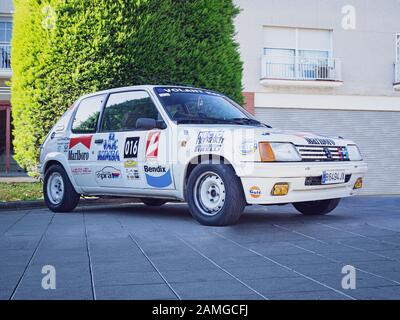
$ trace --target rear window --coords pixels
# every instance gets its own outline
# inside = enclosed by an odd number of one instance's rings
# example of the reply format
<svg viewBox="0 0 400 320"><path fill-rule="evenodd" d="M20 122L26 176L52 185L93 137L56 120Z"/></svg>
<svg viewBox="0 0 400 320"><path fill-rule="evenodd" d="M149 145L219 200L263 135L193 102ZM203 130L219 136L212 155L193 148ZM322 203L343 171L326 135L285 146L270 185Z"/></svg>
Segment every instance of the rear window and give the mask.
<svg viewBox="0 0 400 320"><path fill-rule="evenodd" d="M101 110L105 97L105 95L99 95L97 96L90 97L82 100L79 105L72 124L72 133L95 133L96 131L98 121Z"/></svg>

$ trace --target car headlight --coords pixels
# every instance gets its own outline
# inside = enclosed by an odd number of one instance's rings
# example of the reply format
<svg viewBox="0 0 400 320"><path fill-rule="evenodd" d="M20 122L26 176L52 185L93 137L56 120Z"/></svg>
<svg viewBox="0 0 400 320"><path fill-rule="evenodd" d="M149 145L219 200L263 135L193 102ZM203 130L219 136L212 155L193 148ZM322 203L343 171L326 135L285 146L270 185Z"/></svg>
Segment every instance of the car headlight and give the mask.
<svg viewBox="0 0 400 320"><path fill-rule="evenodd" d="M261 142L259 145L260 156L262 162L275 162L273 161L282 162L297 162L302 160L300 155L295 147L292 143L276 143Z"/></svg>
<svg viewBox="0 0 400 320"><path fill-rule="evenodd" d="M361 161L363 160L362 155L359 149L356 145L349 145L348 144L347 149L349 155L349 159L352 161Z"/></svg>

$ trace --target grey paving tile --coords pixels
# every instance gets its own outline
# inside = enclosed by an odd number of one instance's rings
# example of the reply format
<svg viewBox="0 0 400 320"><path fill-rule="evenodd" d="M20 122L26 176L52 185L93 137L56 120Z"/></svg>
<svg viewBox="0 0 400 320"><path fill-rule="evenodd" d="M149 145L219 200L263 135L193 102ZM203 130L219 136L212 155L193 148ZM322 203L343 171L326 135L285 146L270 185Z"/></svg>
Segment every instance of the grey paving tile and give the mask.
<svg viewBox="0 0 400 320"><path fill-rule="evenodd" d="M162 284L166 283L156 271L142 272L116 272L113 270L108 270L110 271L97 272L93 274L94 280L96 286L113 286L134 285L157 284Z"/></svg>
<svg viewBox="0 0 400 320"><path fill-rule="evenodd" d="M323 257L313 254L309 253L305 253L302 255L291 255L287 256L283 255L275 256L269 256L270 259L272 259L277 262L290 267L292 265L312 265L325 264L330 261L327 259Z"/></svg>
<svg viewBox="0 0 400 320"><path fill-rule="evenodd" d="M250 265L243 267L232 267L227 269L230 273L242 280L247 280L251 279L253 280L258 279L279 278L283 278L292 277L297 275L291 271L277 265L268 265L260 267L255 267Z"/></svg>
<svg viewBox="0 0 400 320"><path fill-rule="evenodd" d="M138 262L132 261L126 261L122 260L118 262L99 262L93 261L93 270L94 274L104 272L108 272L112 271L118 273L122 273L145 272L150 272L154 271L154 268L147 260Z"/></svg>
<svg viewBox="0 0 400 320"><path fill-rule="evenodd" d="M174 283L199 282L231 280L233 278L218 268L214 268L212 269L190 270L174 270L164 271L162 274L169 282Z"/></svg>
<svg viewBox="0 0 400 320"><path fill-rule="evenodd" d="M86 286L82 287L73 287L65 288L61 289L57 288L54 290L45 290L39 286L37 287L27 286L23 286L17 289L14 300L92 300L92 293L91 288Z"/></svg>
<svg viewBox="0 0 400 320"><path fill-rule="evenodd" d="M118 299L123 300L156 300L173 299L177 299L176 297L167 285L163 284L147 284L145 285L136 285L114 286L108 286L96 287L96 296L98 300Z"/></svg>
<svg viewBox="0 0 400 320"><path fill-rule="evenodd" d="M283 278L274 278L251 280L245 281L252 287L259 291L268 296L274 293L291 293L296 292L317 291L326 290L326 288L308 279L302 277L296 276L291 277Z"/></svg>
<svg viewBox="0 0 400 320"><path fill-rule="evenodd" d="M89 264L85 264L65 265L61 263L56 263L52 266L54 266L56 273L56 282L57 288L62 289L67 289L73 287L90 287L91 283L90 278ZM37 287L41 288L42 279L46 275L42 273L42 268L45 266L36 264L29 266L21 282L20 287L31 287L35 288Z"/></svg>
<svg viewBox="0 0 400 320"><path fill-rule="evenodd" d="M356 297L357 299L366 300L399 300L400 298L400 286L388 286L390 287L385 287L365 288L361 288L354 290L352 290L351 295Z"/></svg>
<svg viewBox="0 0 400 320"><path fill-rule="evenodd" d="M346 252L324 253L323 255L329 258L333 259L337 261L343 262L346 264L355 264L359 262L368 262L381 261L385 261L385 259L377 255L372 254L364 251L359 251L355 250L352 252Z"/></svg>
<svg viewBox="0 0 400 320"><path fill-rule="evenodd" d="M271 300L351 300L351 298L345 296L335 292L328 290L330 291L324 291L304 292L282 293L268 295Z"/></svg>
<svg viewBox="0 0 400 320"><path fill-rule="evenodd" d="M225 281L214 281L200 282L192 283L194 282L184 283L174 283L172 286L178 293L183 299L209 299L223 296L225 297L243 295L251 295L255 293L251 290L232 278L231 280Z"/></svg>
<svg viewBox="0 0 400 320"><path fill-rule="evenodd" d="M342 290L340 285L342 277L341 270L344 264L350 264L388 279L383 279L357 271L357 289L344 291L358 299L399 299L399 286L389 279L400 282L400 212L398 198L364 197L344 200L339 208L329 215L322 217L305 217L296 213L292 206L247 208L245 214L237 225L224 228L203 227L191 219L186 205L170 204L161 208L147 208L141 205L85 209L85 213L96 289L102 298L145 299L172 299L176 298L134 242L128 237L129 230L149 257L171 284L184 298L201 299L256 299L260 297L218 268L175 237L179 235L198 250L237 277L272 299L342 299L346 297L304 278L220 237L216 233L226 237L338 290ZM16 293L16 299L92 299L89 266L82 210L71 214L56 214ZM13 225L26 211L0 212L0 300L8 299L53 215L46 209L34 210ZM45 264L55 265L57 272L57 291L46 291L41 288L41 267ZM340 261L335 263L312 252ZM372 253L376 252L396 261L391 261ZM5 235L1 234L12 225Z"/></svg>

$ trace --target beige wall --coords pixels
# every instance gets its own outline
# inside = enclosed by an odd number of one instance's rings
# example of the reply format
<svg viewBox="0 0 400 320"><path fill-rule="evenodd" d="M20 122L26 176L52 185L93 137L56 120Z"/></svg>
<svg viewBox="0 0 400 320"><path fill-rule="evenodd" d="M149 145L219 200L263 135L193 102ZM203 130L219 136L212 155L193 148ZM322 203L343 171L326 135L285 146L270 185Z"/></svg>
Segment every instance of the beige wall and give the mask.
<svg viewBox="0 0 400 320"><path fill-rule="evenodd" d="M13 9L13 4L12 0L1 0L0 3L0 14L5 13L5 14L9 14L12 13Z"/></svg>
<svg viewBox="0 0 400 320"><path fill-rule="evenodd" d="M343 0L233 0L243 10L236 20L237 39L240 44L241 55L244 62L244 74L243 83L246 92L316 93L321 94L362 95L395 96L400 97L400 93L393 90L394 75L395 49L395 33L400 32L400 1L396 0ZM342 87L329 89L301 88L268 89L260 84L261 68L261 58L263 47L263 26L283 26L305 28L333 29L333 43L334 57L342 59L342 76L344 83ZM351 4L356 8L356 30L343 30L342 25L342 7Z"/></svg>

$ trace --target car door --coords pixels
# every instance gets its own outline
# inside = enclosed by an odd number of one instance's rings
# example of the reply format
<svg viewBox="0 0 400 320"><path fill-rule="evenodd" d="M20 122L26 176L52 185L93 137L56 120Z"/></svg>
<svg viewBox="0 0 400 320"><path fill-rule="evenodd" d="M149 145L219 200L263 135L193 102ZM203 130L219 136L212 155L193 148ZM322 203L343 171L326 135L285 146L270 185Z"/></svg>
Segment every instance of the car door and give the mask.
<svg viewBox="0 0 400 320"><path fill-rule="evenodd" d="M85 189L97 186L92 173L93 171L93 165L96 159L95 154L93 149L94 145L94 139L100 114L106 95L97 95L85 98L80 102L75 112L71 127L71 133L67 140L64 141L67 154L68 163L74 179L77 185L81 187L84 191Z"/></svg>
<svg viewBox="0 0 400 320"><path fill-rule="evenodd" d="M137 127L138 119L153 119L157 123L162 123L162 119L148 92L140 90L117 92L110 94L104 109L99 132L95 135L94 148L98 158L95 167L94 178L99 186L109 188L109 192L118 191L114 188L146 189L156 185L166 189L173 188L172 175L171 170L166 171L167 175L162 183L157 183L161 172L166 168L166 157L162 157L161 153L166 152L167 145L160 148L158 144L162 135L166 138L167 129L148 130ZM153 148L152 159L158 160L156 169L146 164L145 154L149 148ZM169 174L171 182L167 180ZM152 186L147 183L149 179ZM148 140L154 142L148 144ZM150 176L148 170L152 171ZM156 181L152 180L154 176Z"/></svg>

